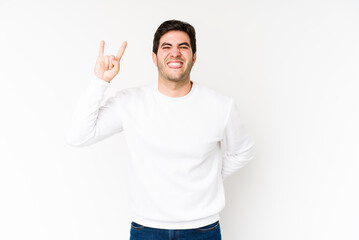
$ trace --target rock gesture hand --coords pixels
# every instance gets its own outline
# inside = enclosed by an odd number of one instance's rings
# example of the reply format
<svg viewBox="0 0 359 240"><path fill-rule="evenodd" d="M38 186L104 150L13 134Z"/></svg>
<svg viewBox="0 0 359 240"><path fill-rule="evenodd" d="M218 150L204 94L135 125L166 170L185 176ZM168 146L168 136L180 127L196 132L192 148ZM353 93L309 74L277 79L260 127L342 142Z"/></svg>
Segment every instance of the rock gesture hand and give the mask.
<svg viewBox="0 0 359 240"><path fill-rule="evenodd" d="M95 76L109 83L118 73L120 68L120 60L122 56L123 55L127 45L126 41L123 42L119 50L118 51L116 56L112 55L104 55L104 49L105 43L103 39L100 44L99 56L98 57L95 66L94 70Z"/></svg>

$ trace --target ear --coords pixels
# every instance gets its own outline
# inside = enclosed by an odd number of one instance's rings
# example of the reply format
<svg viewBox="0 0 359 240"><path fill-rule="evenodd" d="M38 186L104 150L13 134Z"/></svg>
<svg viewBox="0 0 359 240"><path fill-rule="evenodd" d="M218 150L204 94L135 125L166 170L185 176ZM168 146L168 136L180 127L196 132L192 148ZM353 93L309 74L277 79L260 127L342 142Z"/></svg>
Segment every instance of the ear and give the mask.
<svg viewBox="0 0 359 240"><path fill-rule="evenodd" d="M192 66L195 64L196 60L196 52L193 56L193 65Z"/></svg>
<svg viewBox="0 0 359 240"><path fill-rule="evenodd" d="M157 68L157 57L155 53L153 51L152 54L152 58L155 65Z"/></svg>

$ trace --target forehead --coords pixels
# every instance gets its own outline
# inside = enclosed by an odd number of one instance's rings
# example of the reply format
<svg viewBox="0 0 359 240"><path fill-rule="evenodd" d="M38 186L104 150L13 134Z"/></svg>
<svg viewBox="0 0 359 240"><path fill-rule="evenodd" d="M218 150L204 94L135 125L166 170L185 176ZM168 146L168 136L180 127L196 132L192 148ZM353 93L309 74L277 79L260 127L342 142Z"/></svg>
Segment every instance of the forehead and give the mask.
<svg viewBox="0 0 359 240"><path fill-rule="evenodd" d="M176 44L186 42L189 44L190 44L190 39L187 33L186 33L182 31L169 31L160 38L160 44L164 43L165 42L173 44Z"/></svg>

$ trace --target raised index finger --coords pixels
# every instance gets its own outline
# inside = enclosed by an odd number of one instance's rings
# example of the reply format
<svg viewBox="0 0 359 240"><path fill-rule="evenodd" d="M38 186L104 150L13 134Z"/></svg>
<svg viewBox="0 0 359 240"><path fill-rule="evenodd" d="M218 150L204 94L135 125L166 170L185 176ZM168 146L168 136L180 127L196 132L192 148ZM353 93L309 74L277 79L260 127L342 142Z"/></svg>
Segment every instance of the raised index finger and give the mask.
<svg viewBox="0 0 359 240"><path fill-rule="evenodd" d="M101 57L104 56L104 47L105 43L103 39L100 43L99 57L100 55Z"/></svg>
<svg viewBox="0 0 359 240"><path fill-rule="evenodd" d="M128 42L124 41L121 46L120 49L119 49L116 57L120 59L121 59L122 55L123 55L127 45L127 43Z"/></svg>

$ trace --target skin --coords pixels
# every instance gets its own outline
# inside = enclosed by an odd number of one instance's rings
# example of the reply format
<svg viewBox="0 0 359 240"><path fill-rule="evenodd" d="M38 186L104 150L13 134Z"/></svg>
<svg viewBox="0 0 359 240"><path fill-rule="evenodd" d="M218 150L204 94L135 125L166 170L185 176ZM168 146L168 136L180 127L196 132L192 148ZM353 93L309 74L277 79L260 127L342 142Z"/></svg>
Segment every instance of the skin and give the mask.
<svg viewBox="0 0 359 240"><path fill-rule="evenodd" d="M196 53L193 54L188 34L181 31L169 31L161 37L157 54L152 53L153 62L158 69L158 89L163 94L170 97L182 97L189 93L192 87L192 83L190 80L190 72L196 60ZM94 70L95 76L109 83L110 83L120 70L120 62L128 43L125 40L122 44L116 55L104 55L104 50L105 42L103 39L100 43L99 55L96 62Z"/></svg>
<svg viewBox="0 0 359 240"><path fill-rule="evenodd" d="M192 84L190 80L190 72L196 60L196 53L193 54L188 34L181 31L169 31L161 37L157 54L152 53L153 62L158 69L158 89L163 94L172 97L179 97L184 96L191 90Z"/></svg>
<svg viewBox="0 0 359 240"><path fill-rule="evenodd" d="M96 62L94 72L97 77L109 83L118 73L120 69L120 60L122 57L127 46L127 42L125 40L122 44L119 50L118 51L116 56L112 55L104 55L104 50L105 42L103 39L100 43L100 46L99 55Z"/></svg>

